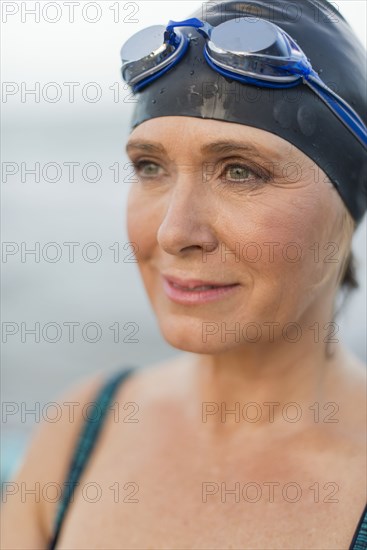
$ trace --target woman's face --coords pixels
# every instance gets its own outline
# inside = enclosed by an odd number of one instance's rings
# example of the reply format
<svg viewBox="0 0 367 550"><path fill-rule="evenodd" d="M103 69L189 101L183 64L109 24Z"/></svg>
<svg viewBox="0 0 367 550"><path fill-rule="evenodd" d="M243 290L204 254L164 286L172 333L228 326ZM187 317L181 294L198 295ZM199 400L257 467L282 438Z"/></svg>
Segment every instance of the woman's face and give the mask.
<svg viewBox="0 0 367 550"><path fill-rule="evenodd" d="M127 151L136 173L129 193L128 208L128 232L130 241L135 243L136 256L145 287L165 339L176 348L198 353L215 353L256 340L260 336L262 341L275 341L287 323L312 324L319 320L320 312L332 304L342 259L338 246L338 234L343 207L340 197L321 169L308 157L288 142L271 133L244 125L213 120L179 116L153 118L141 124L132 131L127 146ZM188 279L212 283L223 288L192 290L175 287L162 276L177 278L180 287L198 286L197 281L189 285Z"/></svg>

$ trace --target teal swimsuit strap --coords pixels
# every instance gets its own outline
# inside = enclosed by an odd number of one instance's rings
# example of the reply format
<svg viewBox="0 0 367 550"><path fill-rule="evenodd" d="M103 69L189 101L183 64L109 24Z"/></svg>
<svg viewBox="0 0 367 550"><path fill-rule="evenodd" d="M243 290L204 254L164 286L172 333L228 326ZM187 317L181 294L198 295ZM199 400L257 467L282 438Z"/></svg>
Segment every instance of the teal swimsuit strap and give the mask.
<svg viewBox="0 0 367 550"><path fill-rule="evenodd" d="M363 512L358 524L349 550L367 550L367 504L366 504Z"/></svg>
<svg viewBox="0 0 367 550"><path fill-rule="evenodd" d="M107 414L112 398L120 385L132 372L136 370L136 367L124 367L124 369L110 376L99 391L94 402L97 411L99 411L98 418L87 417L80 433L77 445L70 464L63 494L58 506L52 539L49 544L48 550L54 549L59 536L62 523L68 506L73 495L73 490L77 486L78 480L90 457Z"/></svg>

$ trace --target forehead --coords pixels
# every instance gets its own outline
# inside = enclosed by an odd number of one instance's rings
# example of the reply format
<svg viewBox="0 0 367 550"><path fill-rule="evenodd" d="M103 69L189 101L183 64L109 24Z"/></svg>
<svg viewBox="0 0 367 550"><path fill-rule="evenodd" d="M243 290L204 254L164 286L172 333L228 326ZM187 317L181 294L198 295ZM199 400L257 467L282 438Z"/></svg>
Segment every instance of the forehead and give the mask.
<svg viewBox="0 0 367 550"><path fill-rule="evenodd" d="M171 151L175 150L189 154L200 153L204 155L226 152L224 147L213 147L213 144L228 142L230 151L230 144L242 146L244 151L253 154L259 153L277 160L283 160L299 155L308 158L291 143L272 133L258 128L236 123L185 116L167 116L149 119L140 124L131 132L126 146L127 150L132 149L131 144L138 145L143 149L145 143L147 153L150 145L156 146L156 152Z"/></svg>

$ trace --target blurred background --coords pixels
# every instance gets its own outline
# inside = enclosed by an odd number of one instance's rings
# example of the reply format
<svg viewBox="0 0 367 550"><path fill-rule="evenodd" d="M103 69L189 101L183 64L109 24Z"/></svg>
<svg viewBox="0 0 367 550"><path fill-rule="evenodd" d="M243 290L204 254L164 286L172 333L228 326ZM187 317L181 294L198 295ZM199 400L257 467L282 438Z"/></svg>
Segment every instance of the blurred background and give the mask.
<svg viewBox="0 0 367 550"><path fill-rule="evenodd" d="M131 169L124 151L134 99L120 77L120 47L127 38L144 26L185 18L202 4L198 1L80 2L2 2L1 64L2 68L2 304L2 352L1 383L2 411L1 480L10 479L18 465L45 404L53 401L78 380L101 370L108 372L128 364L139 365L152 363L180 352L167 344L160 335L133 258L125 227L125 207ZM357 258L360 289L353 294L338 321L341 326L338 336L362 360L366 361L366 217L356 232L353 247ZM332 2L353 26L362 43L366 45L366 2L349 0Z"/></svg>

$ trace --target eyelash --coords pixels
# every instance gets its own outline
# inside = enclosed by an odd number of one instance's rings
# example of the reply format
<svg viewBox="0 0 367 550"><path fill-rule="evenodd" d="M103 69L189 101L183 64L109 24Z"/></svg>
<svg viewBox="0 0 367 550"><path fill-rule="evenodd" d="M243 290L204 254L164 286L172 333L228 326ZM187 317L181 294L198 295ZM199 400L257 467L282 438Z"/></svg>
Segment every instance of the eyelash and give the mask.
<svg viewBox="0 0 367 550"><path fill-rule="evenodd" d="M250 178L243 180L228 180L224 179L224 182L228 185L233 185L237 186L241 183L254 182L254 179L260 179L266 182L269 178L269 175L267 174L258 167L258 171L261 173L258 173L250 167L240 162L232 162L225 165L221 174L220 178L223 182L223 174L231 168L241 168L247 170L257 178ZM160 165L153 161L145 160L139 160L141 161L132 162L135 171L138 173L144 166L152 164L153 165L158 166ZM146 179L151 179L151 176L141 176ZM153 179L158 176L152 176Z"/></svg>

